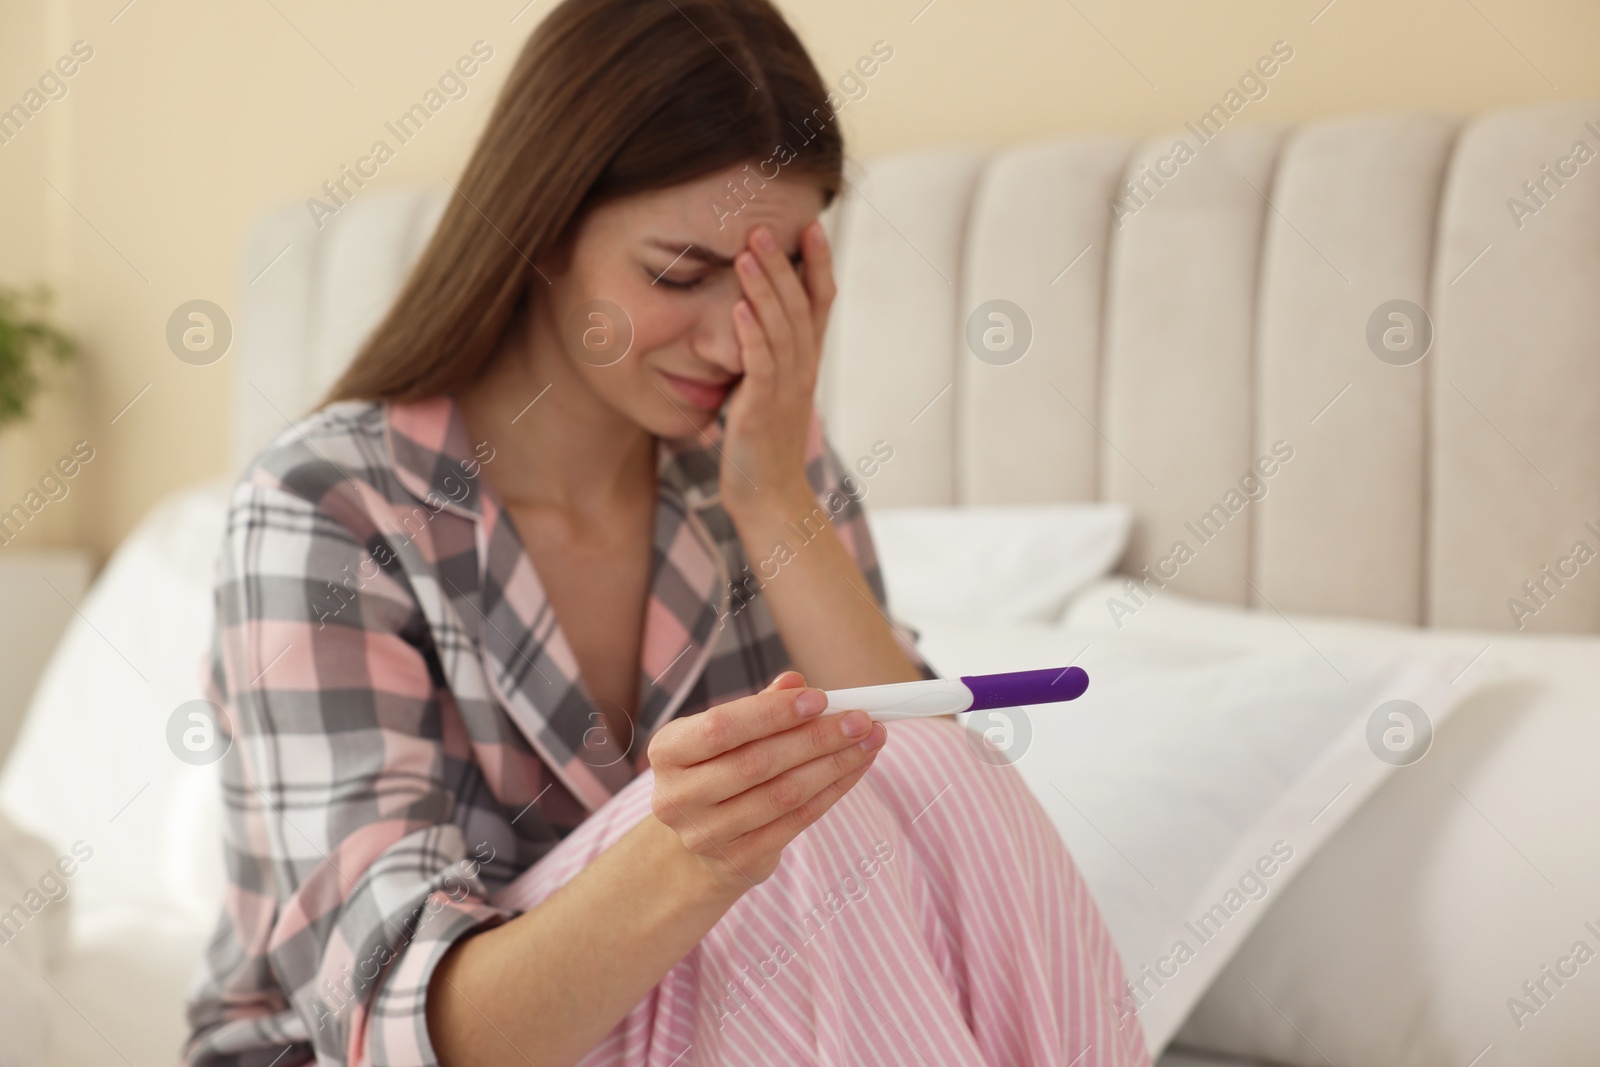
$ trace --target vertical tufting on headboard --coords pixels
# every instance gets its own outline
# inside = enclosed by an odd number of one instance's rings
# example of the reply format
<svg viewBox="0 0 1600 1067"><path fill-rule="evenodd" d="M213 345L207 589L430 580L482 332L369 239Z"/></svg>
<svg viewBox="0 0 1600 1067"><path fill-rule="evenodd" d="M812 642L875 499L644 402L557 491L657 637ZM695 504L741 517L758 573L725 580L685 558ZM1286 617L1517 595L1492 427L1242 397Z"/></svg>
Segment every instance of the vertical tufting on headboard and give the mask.
<svg viewBox="0 0 1600 1067"><path fill-rule="evenodd" d="M836 273L840 294L833 311L819 399L835 445L848 463L881 438L894 449L894 459L872 488L881 503L956 503L955 374L962 357L953 328L958 312L969 206L983 157L978 152L945 150L873 163L850 179L836 223L840 244Z"/></svg>
<svg viewBox="0 0 1600 1067"><path fill-rule="evenodd" d="M1106 254L1113 222L1106 205L1114 194L1133 143L1127 139L1086 138L1025 147L994 158L982 173L969 222L963 266L961 309L974 309L992 299L1006 299L1027 310L1037 346L1016 363L996 364L976 359L962 347L954 403L960 442L957 470L958 499L971 505L1096 498L1104 481L1099 468L1102 443L1097 429L1106 284Z"/></svg>
<svg viewBox="0 0 1600 1067"><path fill-rule="evenodd" d="M1271 608L1455 627L1513 628L1532 611L1541 630L1600 631L1600 586L1575 544L1600 553L1600 173L1578 159L1600 152L1600 104L1554 104L1493 114L1466 123L1426 116L1380 116L1310 124L1290 131L1241 126L1198 146L1190 129L1132 148L1087 138L997 152L977 177L947 339L923 348L926 322L890 343L908 308L938 315L941 283L914 268L912 192L926 201L954 164L939 155L896 160L892 188L872 198L885 220L848 205L840 220L851 279L872 278L872 288L845 286L832 352L856 387L824 396L837 448L854 453L879 436L896 442L896 461L873 485L878 504L1105 498L1130 503L1138 522L1122 571L1194 595ZM979 361L963 341L964 315L997 297L1021 306L1034 331L1028 354L1005 367ZM1368 341L1369 321L1392 325L1379 307L1398 299L1427 308L1435 331L1431 350L1417 361L1381 360ZM945 380L955 385L908 429L907 424ZM1180 164L1172 147L1181 137L1195 151ZM954 422L934 417L953 400Z"/></svg>
<svg viewBox="0 0 1600 1067"><path fill-rule="evenodd" d="M1076 137L1000 151L940 150L855 166L834 218L840 288L819 397L835 446L847 459L886 439L896 452L872 486L875 506L1106 498L1130 503L1138 520L1124 572L1194 595L1272 608L1458 627L1509 628L1534 615L1541 630L1600 631L1600 566L1576 563L1576 541L1600 553L1600 164L1577 161L1600 153L1600 102L1535 106L1459 122L1424 116L1377 116L1283 128L1233 127L1201 144L1192 129L1144 141ZM252 236L244 264L235 456L241 463L317 400L383 310L442 207L442 193L373 195L348 205L319 232L299 208L269 216ZM1020 307L1032 340L1021 359L978 358L966 342L968 316L994 299ZM1427 308L1435 337L1421 360L1380 359L1367 337L1392 325L1379 308L1399 299Z"/></svg>
<svg viewBox="0 0 1600 1067"><path fill-rule="evenodd" d="M1396 298L1427 306L1439 196L1457 124L1436 118L1408 116L1322 124L1293 135L1279 163L1271 201L1283 215L1269 220L1259 291L1255 438L1258 449L1280 439L1292 443L1296 456L1255 516L1252 579L1273 604L1418 625L1423 615L1427 440L1426 392L1431 356L1403 367L1383 362L1367 347L1365 333L1373 308Z"/></svg>
<svg viewBox="0 0 1600 1067"><path fill-rule="evenodd" d="M1564 566L1578 540L1600 549L1600 160L1600 101L1539 107L1489 115L1465 128L1446 185L1432 288L1439 337L1431 406L1433 452L1427 619L1433 625L1511 626L1506 600L1514 596L1536 613L1541 630L1600 632L1600 563ZM1575 146L1583 141L1591 162L1574 166Z"/></svg>
<svg viewBox="0 0 1600 1067"><path fill-rule="evenodd" d="M1102 413L1106 442L1101 459L1103 496L1131 504L1137 517L1128 561L1176 574L1177 587L1198 596L1247 602L1252 515L1250 508L1203 523L1200 519L1232 489L1261 452L1253 435L1254 341L1263 229L1270 218L1273 166L1282 131L1268 126L1235 129L1205 146L1114 232L1106 321L1105 378ZM1164 136L1145 143L1128 166L1129 175L1156 167L1174 141ZM1180 540L1190 546L1194 558L1183 563L1171 551Z"/></svg>

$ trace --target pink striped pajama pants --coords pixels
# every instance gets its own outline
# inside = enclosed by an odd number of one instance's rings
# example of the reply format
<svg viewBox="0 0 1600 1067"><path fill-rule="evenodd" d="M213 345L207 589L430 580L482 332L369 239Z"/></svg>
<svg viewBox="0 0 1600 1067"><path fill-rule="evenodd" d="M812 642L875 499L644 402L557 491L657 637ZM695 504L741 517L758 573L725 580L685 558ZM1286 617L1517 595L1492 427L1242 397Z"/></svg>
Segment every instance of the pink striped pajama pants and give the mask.
<svg viewBox="0 0 1600 1067"><path fill-rule="evenodd" d="M788 846L774 875L748 892L587 1057L580 1067L712 1067L716 1065L901 1065L915 1067L1147 1067L1150 1062L1136 1018L1120 1023L1111 1008L1124 979L1121 961L1094 902L1053 826L1012 767L986 764L969 749L960 726L949 720L907 720L890 724L890 737L869 773L822 818ZM495 903L526 910L540 903L649 812L654 776L646 771L495 898Z"/></svg>

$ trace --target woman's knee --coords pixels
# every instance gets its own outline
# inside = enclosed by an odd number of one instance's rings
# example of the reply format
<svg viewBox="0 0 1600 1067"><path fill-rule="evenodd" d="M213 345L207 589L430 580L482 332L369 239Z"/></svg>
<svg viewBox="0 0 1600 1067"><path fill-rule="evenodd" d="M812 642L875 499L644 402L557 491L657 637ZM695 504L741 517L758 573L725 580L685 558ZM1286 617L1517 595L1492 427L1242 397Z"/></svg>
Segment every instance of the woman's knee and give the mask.
<svg viewBox="0 0 1600 1067"><path fill-rule="evenodd" d="M869 777L899 790L915 786L930 778L948 782L952 770L961 761L964 746L960 726L948 718L912 719L887 723L888 738L876 758Z"/></svg>
<svg viewBox="0 0 1600 1067"><path fill-rule="evenodd" d="M964 774L981 764L978 748L974 746L964 726L952 717L940 717L909 719L887 724L890 735L876 762L879 767L886 765L926 771L931 769L947 774Z"/></svg>
<svg viewBox="0 0 1600 1067"><path fill-rule="evenodd" d="M889 723L890 736L878 758L873 773L882 773L898 780L921 781L931 779L959 788L963 792L992 797L1028 791L1004 749L998 749L980 733L951 718L938 717Z"/></svg>

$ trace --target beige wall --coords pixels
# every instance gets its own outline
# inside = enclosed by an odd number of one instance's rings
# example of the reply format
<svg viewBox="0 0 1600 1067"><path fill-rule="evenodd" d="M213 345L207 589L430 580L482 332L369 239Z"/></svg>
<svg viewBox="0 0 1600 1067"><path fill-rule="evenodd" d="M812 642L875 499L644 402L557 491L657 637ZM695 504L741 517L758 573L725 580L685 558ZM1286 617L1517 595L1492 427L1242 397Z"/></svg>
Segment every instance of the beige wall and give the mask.
<svg viewBox="0 0 1600 1067"><path fill-rule="evenodd" d="M302 202L384 134L383 123L416 100L477 39L495 50L464 99L451 103L381 171L375 185L437 184L457 171L521 42L552 0L455 3L283 0L225 4L165 0L0 0L0 107L10 107L76 39L92 45L94 56L0 154L0 282L51 280L64 296L63 318L84 343L86 358L29 425L0 436L0 511L10 506L57 456L83 437L97 452L68 499L49 508L18 544L80 543L104 553L165 492L226 470L231 359L197 368L177 360L164 345L165 320L178 304L197 297L237 307L242 236L254 216L272 205ZM830 82L881 39L895 52L843 118L853 153L862 155L949 142L996 144L1077 131L1159 132L1205 111L1277 39L1296 53L1244 116L1247 121L1281 121L1357 111L1423 109L1460 113L1559 97L1599 97L1600 6L1588 0L1408 0L1400 4L1359 0L1238 0L1224 12L1185 0L933 0L789 0L784 4Z"/></svg>

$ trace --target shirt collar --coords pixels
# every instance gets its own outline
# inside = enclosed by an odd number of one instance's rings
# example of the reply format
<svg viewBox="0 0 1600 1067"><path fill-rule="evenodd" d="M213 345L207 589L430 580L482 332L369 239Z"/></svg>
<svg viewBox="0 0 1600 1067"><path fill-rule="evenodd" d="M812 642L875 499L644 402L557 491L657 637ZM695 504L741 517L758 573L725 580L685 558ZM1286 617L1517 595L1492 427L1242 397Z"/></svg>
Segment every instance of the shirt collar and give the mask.
<svg viewBox="0 0 1600 1067"><path fill-rule="evenodd" d="M484 496L493 492L477 476L483 464L491 461L495 453L491 442L472 442L458 403L451 396L437 396L409 402L387 402L384 407L385 440L393 467L405 488L420 501L466 517L481 518ZM720 441L725 427L720 414L716 422L696 435L680 438L657 438L656 465L659 484L695 511L720 503Z"/></svg>
<svg viewBox="0 0 1600 1067"><path fill-rule="evenodd" d="M421 502L470 518L480 517L485 489L479 477L483 459L493 451L486 442L481 454L470 440L458 405L450 396L438 396L412 402L389 402L384 405L384 432L392 466L404 487Z"/></svg>

